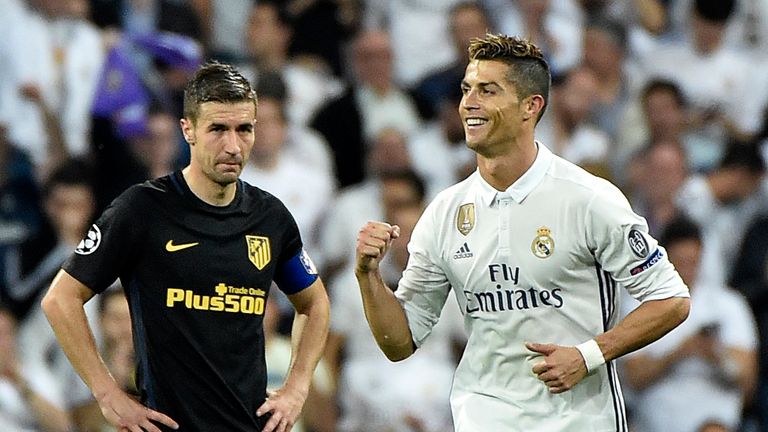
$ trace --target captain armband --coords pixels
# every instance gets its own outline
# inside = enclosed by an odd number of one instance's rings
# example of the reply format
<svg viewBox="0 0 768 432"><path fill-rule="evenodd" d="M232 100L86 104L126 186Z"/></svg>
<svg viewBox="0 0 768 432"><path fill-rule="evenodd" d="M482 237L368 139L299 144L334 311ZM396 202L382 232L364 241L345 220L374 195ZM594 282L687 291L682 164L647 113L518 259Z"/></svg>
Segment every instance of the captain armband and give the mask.
<svg viewBox="0 0 768 432"><path fill-rule="evenodd" d="M583 358L589 374L593 373L599 367L605 363L605 359L601 350L598 344L593 338L574 347L579 351Z"/></svg>

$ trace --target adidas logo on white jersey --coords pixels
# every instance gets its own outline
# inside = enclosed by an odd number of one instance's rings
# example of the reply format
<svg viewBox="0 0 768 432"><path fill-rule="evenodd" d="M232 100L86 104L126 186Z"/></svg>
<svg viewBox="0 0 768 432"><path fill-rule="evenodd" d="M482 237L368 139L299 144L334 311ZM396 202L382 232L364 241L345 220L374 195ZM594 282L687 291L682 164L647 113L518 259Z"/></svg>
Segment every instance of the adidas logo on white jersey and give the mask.
<svg viewBox="0 0 768 432"><path fill-rule="evenodd" d="M458 250L457 250L453 256L453 259L471 258L474 254L470 251L469 247L466 242L461 246L462 247Z"/></svg>

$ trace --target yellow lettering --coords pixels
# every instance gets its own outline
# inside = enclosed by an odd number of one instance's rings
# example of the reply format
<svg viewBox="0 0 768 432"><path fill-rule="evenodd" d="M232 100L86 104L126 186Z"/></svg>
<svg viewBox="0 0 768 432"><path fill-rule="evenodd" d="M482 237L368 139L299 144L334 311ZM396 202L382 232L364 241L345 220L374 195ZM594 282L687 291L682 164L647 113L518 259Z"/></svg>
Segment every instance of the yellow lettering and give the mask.
<svg viewBox="0 0 768 432"><path fill-rule="evenodd" d="M193 306L195 309L202 310L208 310L209 308L209 303L210 297L208 296L194 295L193 298Z"/></svg>
<svg viewBox="0 0 768 432"><path fill-rule="evenodd" d="M223 298L219 297L211 297L210 300L210 310L213 311L223 311L224 309L224 302Z"/></svg>
<svg viewBox="0 0 768 432"><path fill-rule="evenodd" d="M260 298L255 298L254 314L260 315L264 313L265 302L264 298L258 297Z"/></svg>
<svg viewBox="0 0 768 432"><path fill-rule="evenodd" d="M225 309L225 312L235 312L233 313L239 312L240 304L238 301L238 296L228 295L226 295L224 300L227 306Z"/></svg>
<svg viewBox="0 0 768 432"><path fill-rule="evenodd" d="M166 303L167 307L172 307L175 302L183 300L184 296L184 290L176 288L168 288L167 293Z"/></svg>

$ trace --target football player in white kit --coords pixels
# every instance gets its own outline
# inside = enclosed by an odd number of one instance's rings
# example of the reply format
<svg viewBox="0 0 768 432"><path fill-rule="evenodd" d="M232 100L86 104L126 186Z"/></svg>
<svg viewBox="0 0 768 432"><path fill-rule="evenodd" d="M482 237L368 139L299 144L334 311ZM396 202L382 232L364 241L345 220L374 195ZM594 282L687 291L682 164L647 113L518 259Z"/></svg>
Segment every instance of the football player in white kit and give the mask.
<svg viewBox="0 0 768 432"><path fill-rule="evenodd" d="M464 123L467 146L477 153L478 170L465 180L441 192L422 214L409 245L410 259L395 294L384 284L377 268L390 243L398 237L400 228L381 222L370 222L360 230L356 250L356 271L367 319L380 348L394 362L409 357L430 333L451 289L462 310L469 339L455 376L450 402L457 432L496 431L594 432L627 431L624 404L614 360L663 336L686 318L690 307L688 289L667 258L665 251L648 233L646 221L634 213L618 188L557 156L534 139L534 127L545 108L551 79L549 69L539 49L528 41L502 35L488 35L471 43L459 110ZM622 287L643 304L621 321L618 288Z"/></svg>

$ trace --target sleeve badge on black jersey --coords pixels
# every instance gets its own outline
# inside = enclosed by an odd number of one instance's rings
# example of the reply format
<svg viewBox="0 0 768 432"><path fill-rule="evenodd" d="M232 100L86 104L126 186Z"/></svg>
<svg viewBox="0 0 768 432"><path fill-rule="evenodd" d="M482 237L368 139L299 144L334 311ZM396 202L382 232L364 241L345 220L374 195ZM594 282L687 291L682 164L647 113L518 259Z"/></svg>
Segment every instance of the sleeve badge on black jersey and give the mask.
<svg viewBox="0 0 768 432"><path fill-rule="evenodd" d="M475 224L475 208L474 203L468 203L460 206L457 213L456 226L458 230L462 235L466 236L473 228Z"/></svg>
<svg viewBox="0 0 768 432"><path fill-rule="evenodd" d="M80 241L75 250L75 253L82 255L88 255L94 252L99 247L101 240L101 234L100 230L97 225L93 224L90 228L86 235L84 239Z"/></svg>
<svg viewBox="0 0 768 432"><path fill-rule="evenodd" d="M254 264L258 270L262 270L271 260L271 254L269 237L245 235L248 249L248 259Z"/></svg>
<svg viewBox="0 0 768 432"><path fill-rule="evenodd" d="M635 229L631 229L628 235L628 243L633 253L640 258L644 258L648 256L649 252L649 246L647 241L641 231Z"/></svg>
<svg viewBox="0 0 768 432"><path fill-rule="evenodd" d="M551 229L544 227L542 227L537 230L537 234L531 245L531 249L534 255L540 258L547 258L553 254L555 246L554 240L551 236Z"/></svg>

